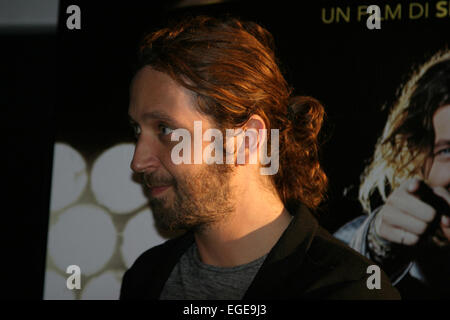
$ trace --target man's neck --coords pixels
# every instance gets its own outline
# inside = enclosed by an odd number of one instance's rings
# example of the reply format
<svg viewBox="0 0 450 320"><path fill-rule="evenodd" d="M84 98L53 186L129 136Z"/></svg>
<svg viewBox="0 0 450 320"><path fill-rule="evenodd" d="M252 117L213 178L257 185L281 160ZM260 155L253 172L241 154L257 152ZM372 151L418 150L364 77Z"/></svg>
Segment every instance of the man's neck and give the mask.
<svg viewBox="0 0 450 320"><path fill-rule="evenodd" d="M254 197L248 197L249 193L247 192L238 197L236 202L238 205L234 213L219 223L210 226L195 234L195 238L201 260L206 264L224 267L231 267L248 263L257 259L268 253L276 243L289 224L292 218L291 214L286 210L279 198L266 190Z"/></svg>

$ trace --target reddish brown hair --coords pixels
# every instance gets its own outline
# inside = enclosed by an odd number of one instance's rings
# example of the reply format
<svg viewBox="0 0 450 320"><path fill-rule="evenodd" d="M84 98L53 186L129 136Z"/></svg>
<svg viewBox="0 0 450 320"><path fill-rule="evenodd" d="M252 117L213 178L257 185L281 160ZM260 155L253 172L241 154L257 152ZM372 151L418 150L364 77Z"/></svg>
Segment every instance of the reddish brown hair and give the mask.
<svg viewBox="0 0 450 320"><path fill-rule="evenodd" d="M171 26L149 34L144 39L140 48L140 56L138 69L147 65L170 76L176 81L196 94L199 111L209 116L222 128L236 128L241 126L254 114L260 115L265 122L267 129L280 129L279 154L279 172L270 178L282 201L288 208L300 202L311 208L316 208L323 198L327 184L327 179L319 163L317 137L322 124L324 109L318 101L310 97L291 97L292 90L288 85L281 72L274 53L274 43L272 35L264 28L255 23L241 21L235 18L220 19L204 16L190 17ZM292 111L288 118L289 107Z"/></svg>

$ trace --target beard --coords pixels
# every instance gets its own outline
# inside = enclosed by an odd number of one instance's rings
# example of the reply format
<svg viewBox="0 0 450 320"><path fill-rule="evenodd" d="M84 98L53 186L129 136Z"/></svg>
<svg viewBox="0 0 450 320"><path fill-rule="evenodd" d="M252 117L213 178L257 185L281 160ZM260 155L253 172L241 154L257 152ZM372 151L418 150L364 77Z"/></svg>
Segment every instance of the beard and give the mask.
<svg viewBox="0 0 450 320"><path fill-rule="evenodd" d="M193 230L198 232L225 219L235 210L234 198L230 184L232 173L234 171L232 166L224 164L211 164L201 168L194 174L185 174L178 177L158 177L153 174L148 175L144 175L145 186L159 185L162 184L171 186L174 191L160 197L151 197L149 204L154 216L157 227L167 231Z"/></svg>

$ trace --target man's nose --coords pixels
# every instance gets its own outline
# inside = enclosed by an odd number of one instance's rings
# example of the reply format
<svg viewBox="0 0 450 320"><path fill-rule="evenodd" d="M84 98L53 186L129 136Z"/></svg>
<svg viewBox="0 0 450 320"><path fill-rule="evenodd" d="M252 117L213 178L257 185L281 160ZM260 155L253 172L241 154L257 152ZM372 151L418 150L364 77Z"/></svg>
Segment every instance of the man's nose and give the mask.
<svg viewBox="0 0 450 320"><path fill-rule="evenodd" d="M159 166L159 161L156 155L156 148L152 146L149 141L145 142L146 141L140 139L137 143L135 149L132 161L130 166L133 171L137 173L150 172L155 170Z"/></svg>

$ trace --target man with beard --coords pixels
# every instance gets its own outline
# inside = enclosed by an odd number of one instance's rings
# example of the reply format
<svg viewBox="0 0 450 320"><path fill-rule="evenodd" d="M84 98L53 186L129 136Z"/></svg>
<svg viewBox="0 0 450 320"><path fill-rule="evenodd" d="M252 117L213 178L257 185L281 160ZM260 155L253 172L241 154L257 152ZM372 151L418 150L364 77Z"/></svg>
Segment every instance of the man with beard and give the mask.
<svg viewBox="0 0 450 320"><path fill-rule="evenodd" d="M131 166L134 171L142 175L153 212L160 227L172 230L186 230L185 234L150 249L141 255L124 275L120 299L273 299L296 298L347 299L377 299L400 298L382 272L378 274L378 289L369 289L367 285L369 261L334 238L320 226L308 208L315 209L322 200L328 182L319 164L317 136L321 127L324 111L322 105L312 97L293 97L276 61L271 34L259 25L230 18L220 19L201 16L182 21L171 27L146 35L140 50L140 64L131 85L129 115L136 132L136 147ZM213 164L174 164L172 151L176 143L172 136L178 128L194 134L194 121L201 121L203 130L216 129L223 133L230 129L243 133L256 132L256 138L243 145L244 163L238 161L237 145L215 141L233 161ZM272 161L279 161L279 170L273 175L261 175L262 163L253 164L248 160L257 155L260 160L266 144L275 143L273 134L266 138L261 131L279 129L279 150L271 151ZM207 146L203 140L202 150Z"/></svg>

